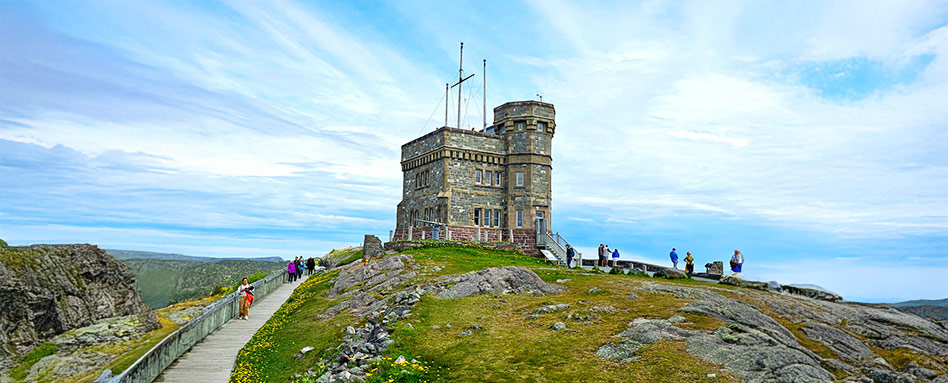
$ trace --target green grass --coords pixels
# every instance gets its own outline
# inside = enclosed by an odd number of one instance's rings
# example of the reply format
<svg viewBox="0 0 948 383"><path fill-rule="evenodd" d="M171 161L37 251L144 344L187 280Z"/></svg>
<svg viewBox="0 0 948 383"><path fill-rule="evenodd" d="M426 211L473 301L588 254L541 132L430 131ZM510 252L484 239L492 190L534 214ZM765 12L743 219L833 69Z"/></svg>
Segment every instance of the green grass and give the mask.
<svg viewBox="0 0 948 383"><path fill-rule="evenodd" d="M344 260L336 266L342 266L356 261L362 258L363 256L363 252L361 249L357 251L355 251Z"/></svg>
<svg viewBox="0 0 948 383"><path fill-rule="evenodd" d="M725 324L721 320L699 314L677 312L687 301L665 295L633 290L636 286L653 278L623 275L605 275L556 267L543 260L526 256L521 253L476 247L452 247L432 246L407 250L421 267L418 278L425 279L507 265L528 267L547 282L571 278L566 293L548 296L514 295L477 295L455 299L439 299L427 294L414 306L412 315L392 325L392 339L396 341L386 352L386 359L369 369L369 382L450 382L461 381L534 382L584 381L620 382L633 381L666 382L736 381L733 375L722 371L720 366L689 355L682 341L663 341L640 351L641 359L632 363L621 364L599 358L594 352L603 344L617 340L611 336L628 328L628 323L636 318L665 318L681 314L688 320L681 327L699 330L712 330ZM341 340L344 327L358 321L343 312L328 321L317 316L337 302L325 296L333 280L315 277L298 288L284 306L241 351L231 382L269 381L274 382L294 382L292 375L310 370L321 371L320 361L331 355ZM565 318L569 314L587 314L584 310L593 306L614 306L617 310L597 313L602 319L588 326ZM543 305L569 302L570 309L533 319L522 315ZM484 329L467 338L456 335L475 323ZM419 365L392 365L399 355L421 361ZM296 361L292 356L304 346L316 347L302 360ZM563 321L569 328L558 333L548 328L556 321ZM660 283L707 284L691 280L661 281ZM587 293L592 287L600 287L601 293ZM310 382L312 378L299 378L295 382ZM710 372L718 375L715 379L705 378ZM627 296L634 291L638 299Z"/></svg>
<svg viewBox="0 0 948 383"><path fill-rule="evenodd" d="M40 345L24 356L20 361L20 365L15 368L10 370L9 375L16 380L22 380L26 378L32 366L41 359L47 356L55 354L56 350L56 346L52 343L47 342Z"/></svg>
<svg viewBox="0 0 948 383"><path fill-rule="evenodd" d="M431 377L437 381L481 381L504 382L537 381L593 381L612 382L639 381L664 382L704 381L707 373L717 373L720 377L715 381L726 381L730 378L719 371L720 367L687 354L682 342L664 342L649 347L641 352L642 359L633 363L621 364L599 358L594 352L602 345L616 340L610 337L627 328L629 322L638 317L665 318L681 313L674 311L685 303L675 298L638 292L639 299L627 298L632 287L603 284L604 277L578 274L570 276L568 293L553 296L505 295L501 296L479 295L455 299L440 299L427 296L416 306L417 314L398 323L393 338L396 342L387 354L391 357L408 354L431 364ZM590 306L614 306L618 309L610 313L598 312L603 319L590 326L565 318L569 313L581 313ZM713 329L723 324L719 320L701 315L684 313L690 324L683 326L694 329ZM556 303L570 303L570 308L562 312L547 314L537 319L525 318L523 314L545 305ZM456 335L476 323L484 329L467 338ZM556 321L562 321L568 326L566 331L556 332L548 328ZM603 286L605 292L591 295L585 292L595 286ZM580 305L577 301L591 301L592 305ZM408 329L406 323L411 323L416 329ZM446 329L447 322L454 327Z"/></svg>

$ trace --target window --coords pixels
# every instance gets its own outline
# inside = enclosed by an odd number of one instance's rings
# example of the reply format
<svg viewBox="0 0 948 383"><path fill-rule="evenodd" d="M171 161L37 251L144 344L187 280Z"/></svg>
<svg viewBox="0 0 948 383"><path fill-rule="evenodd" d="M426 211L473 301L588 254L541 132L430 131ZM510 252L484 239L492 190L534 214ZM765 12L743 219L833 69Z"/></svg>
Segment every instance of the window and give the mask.
<svg viewBox="0 0 948 383"><path fill-rule="evenodd" d="M524 186L524 173L522 172L516 172L516 185L519 186Z"/></svg>
<svg viewBox="0 0 948 383"><path fill-rule="evenodd" d="M491 211L485 208L484 213L484 226L486 227L490 227L492 223L492 219Z"/></svg>
<svg viewBox="0 0 948 383"><path fill-rule="evenodd" d="M493 172L491 171L486 171L485 178L485 184L489 186L491 185L492 180L493 176Z"/></svg>
<svg viewBox="0 0 948 383"><path fill-rule="evenodd" d="M537 125L537 130L541 132L546 131L546 123L544 122L538 122Z"/></svg>
<svg viewBox="0 0 948 383"><path fill-rule="evenodd" d="M525 123L523 121L519 121L515 123L518 131L522 131L524 127Z"/></svg>
<svg viewBox="0 0 948 383"><path fill-rule="evenodd" d="M542 211L537 211L536 213L536 217L538 221L543 221L542 223L542 227L538 227L537 230L545 229L546 224L544 218L545 218L545 213Z"/></svg>
<svg viewBox="0 0 948 383"><path fill-rule="evenodd" d="M483 170L479 169L478 169L476 170L475 171L475 182L476 184L480 184L482 183L483 175Z"/></svg>
<svg viewBox="0 0 948 383"><path fill-rule="evenodd" d="M495 177L494 181L494 185L497 186L502 186L501 177L501 171L500 173L499 171L494 173L494 177Z"/></svg>
<svg viewBox="0 0 948 383"><path fill-rule="evenodd" d="M517 219L516 226L519 228L523 227L523 212L522 210L518 210L516 211Z"/></svg>
<svg viewBox="0 0 948 383"><path fill-rule="evenodd" d="M429 181L430 170L426 170L415 174L415 188L421 188L426 187L430 185Z"/></svg>
<svg viewBox="0 0 948 383"><path fill-rule="evenodd" d="M480 216L481 210L482 209L476 208L474 210L474 226L480 226Z"/></svg>
<svg viewBox="0 0 948 383"><path fill-rule="evenodd" d="M502 125L498 128L500 128L500 134L503 135L506 133L506 129L505 125Z"/></svg>
<svg viewBox="0 0 948 383"><path fill-rule="evenodd" d="M499 227L501 226L500 215L500 210L494 210L494 225L495 227Z"/></svg>

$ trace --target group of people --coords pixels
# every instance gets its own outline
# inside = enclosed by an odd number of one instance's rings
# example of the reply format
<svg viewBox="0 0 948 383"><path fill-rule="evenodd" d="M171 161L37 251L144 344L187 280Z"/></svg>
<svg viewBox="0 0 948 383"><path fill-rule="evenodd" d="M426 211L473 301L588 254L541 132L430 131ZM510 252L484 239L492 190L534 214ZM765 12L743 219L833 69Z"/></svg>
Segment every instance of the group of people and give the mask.
<svg viewBox="0 0 948 383"><path fill-rule="evenodd" d="M289 262L287 268L289 276L288 282L293 282L300 279L303 275L304 271L307 272L307 275L312 275L316 265L316 263L313 257L304 260L302 256L300 256Z"/></svg>
<svg viewBox="0 0 948 383"><path fill-rule="evenodd" d="M742 266L744 261L743 255L739 250L735 249L730 261L730 267L732 272L741 273ZM691 252L686 252L686 257L684 258L685 264L685 271L688 276L691 276L694 272L694 259L692 256ZM673 264L673 268L677 269L679 257L675 248L672 248L672 250L669 254L671 260Z"/></svg>
<svg viewBox="0 0 948 383"><path fill-rule="evenodd" d="M606 266L614 267L619 259L619 253L618 249L614 249L610 251L608 245L600 244L598 251L599 266L605 267ZM610 256L611 258L611 263L610 260Z"/></svg>

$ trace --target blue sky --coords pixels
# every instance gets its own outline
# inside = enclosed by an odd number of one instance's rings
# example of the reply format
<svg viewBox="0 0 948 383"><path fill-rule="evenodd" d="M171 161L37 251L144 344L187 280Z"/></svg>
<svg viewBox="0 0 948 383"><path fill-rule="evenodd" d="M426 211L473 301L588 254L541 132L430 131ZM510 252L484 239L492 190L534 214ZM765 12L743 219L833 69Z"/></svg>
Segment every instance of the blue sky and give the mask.
<svg viewBox="0 0 948 383"><path fill-rule="evenodd" d="M816 283L856 300L881 301L948 297L948 112L948 2L862 2L667 1L574 3L559 1L493 2L7 2L0 2L0 237L12 244L89 242L104 247L215 256L314 255L362 241L362 233L388 234L400 196L399 145L441 125L444 83L457 76L457 43L464 40L466 64L478 74L466 91L464 127L480 126L480 59L488 59L488 107L541 95L557 107L558 130L554 140L553 227L590 255L601 242L620 249L624 257L663 262L671 247L693 252L698 264L727 258L736 247L745 253L747 277L788 283Z"/></svg>

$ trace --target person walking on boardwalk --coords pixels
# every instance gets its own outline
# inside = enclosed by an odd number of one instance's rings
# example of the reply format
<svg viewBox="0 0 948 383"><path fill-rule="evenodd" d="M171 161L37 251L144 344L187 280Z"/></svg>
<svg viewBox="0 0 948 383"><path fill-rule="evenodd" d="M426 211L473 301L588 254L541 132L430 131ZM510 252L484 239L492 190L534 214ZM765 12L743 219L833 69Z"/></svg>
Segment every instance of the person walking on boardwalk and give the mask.
<svg viewBox="0 0 948 383"><path fill-rule="evenodd" d="M736 249L735 249L732 257L730 261L731 270L735 273L742 273L742 265L744 261L743 253Z"/></svg>
<svg viewBox="0 0 948 383"><path fill-rule="evenodd" d="M238 288L239 314L238 319L242 319L245 320L249 319L249 309L250 301L252 294L253 286L249 284L248 279L243 277L242 284Z"/></svg>
<svg viewBox="0 0 948 383"><path fill-rule="evenodd" d="M684 259L685 263L686 261L685 270L686 274L690 277L693 274L694 270L694 259L692 256L691 252L686 252L686 256Z"/></svg>
<svg viewBox="0 0 948 383"><path fill-rule="evenodd" d="M568 244L566 246L566 254L567 260L566 262L567 268L571 268L571 264L574 257L575 253L574 249Z"/></svg>
<svg viewBox="0 0 948 383"><path fill-rule="evenodd" d="M313 257L309 257L306 262L306 266L308 275L312 275L313 271L315 267L315 261Z"/></svg>
<svg viewBox="0 0 948 383"><path fill-rule="evenodd" d="M619 254L618 249L614 249L612 253L612 266L613 268L618 267L617 263L619 259Z"/></svg>
<svg viewBox="0 0 948 383"><path fill-rule="evenodd" d="M679 258L675 248L673 248L669 255L675 269L677 269L678 258Z"/></svg>
<svg viewBox="0 0 948 383"><path fill-rule="evenodd" d="M288 278L288 282L294 282L296 278L296 274L295 261L296 260L289 262L288 267L287 265Z"/></svg>

